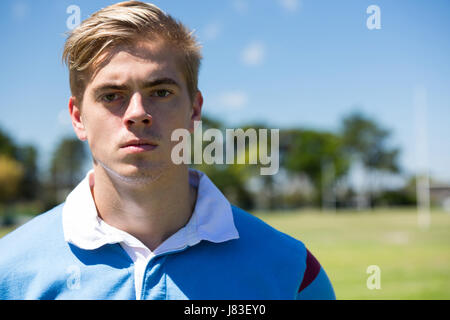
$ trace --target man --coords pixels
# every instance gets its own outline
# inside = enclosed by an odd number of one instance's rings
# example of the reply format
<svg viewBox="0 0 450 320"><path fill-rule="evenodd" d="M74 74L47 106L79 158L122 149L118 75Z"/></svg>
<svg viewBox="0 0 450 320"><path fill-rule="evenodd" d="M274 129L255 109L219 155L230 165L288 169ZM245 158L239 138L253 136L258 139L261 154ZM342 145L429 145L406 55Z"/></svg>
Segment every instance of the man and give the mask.
<svg viewBox="0 0 450 320"><path fill-rule="evenodd" d="M77 138L88 142L93 158L93 168L61 205L37 217L0 240L0 299L335 299L334 291L324 270L302 243L272 228L253 216L230 204L204 173L174 164L170 152L176 143L171 141L171 133L177 128L187 128L192 134L194 121L200 121L203 98L197 87L198 72L201 58L199 46L188 29L153 5L131 1L112 5L94 14L73 31L66 42L63 56L69 67L71 92L69 111Z"/></svg>

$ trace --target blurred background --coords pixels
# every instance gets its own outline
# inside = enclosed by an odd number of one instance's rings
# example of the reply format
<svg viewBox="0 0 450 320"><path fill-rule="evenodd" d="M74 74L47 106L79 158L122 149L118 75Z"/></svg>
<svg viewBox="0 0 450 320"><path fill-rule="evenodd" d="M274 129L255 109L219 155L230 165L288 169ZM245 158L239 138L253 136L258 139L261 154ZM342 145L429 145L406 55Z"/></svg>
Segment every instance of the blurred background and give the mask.
<svg viewBox="0 0 450 320"><path fill-rule="evenodd" d="M195 1L168 0L152 2L193 29L204 49L199 85L205 100L203 110L203 129L252 128L279 129L279 151L280 167L277 175L259 175L259 165L239 164L194 166L206 173L231 201L306 244L323 265L334 285L338 299L450 299L450 293L450 8L447 0L422 1L350 0L346 1L316 0L263 0ZM72 129L67 106L70 95L68 73L60 59L67 32L94 12L117 1L48 1L5 0L0 3L0 28L2 35L0 55L0 237L64 200L92 166L88 146L77 140ZM379 273L371 273L374 264Z"/></svg>

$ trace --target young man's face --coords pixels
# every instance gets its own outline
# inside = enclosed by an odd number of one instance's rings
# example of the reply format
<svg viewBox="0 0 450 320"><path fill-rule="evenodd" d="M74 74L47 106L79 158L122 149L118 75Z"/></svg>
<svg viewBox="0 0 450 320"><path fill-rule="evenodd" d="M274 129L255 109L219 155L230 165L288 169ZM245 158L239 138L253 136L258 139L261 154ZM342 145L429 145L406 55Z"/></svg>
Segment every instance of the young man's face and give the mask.
<svg viewBox="0 0 450 320"><path fill-rule="evenodd" d="M171 133L178 128L185 128L193 132L193 120L200 120L202 97L199 91L192 102L188 93L185 79L178 66L176 53L173 48L166 45L162 42L146 41L132 47L120 47L113 50L112 55L92 77L85 90L81 107L73 96L69 104L74 129L80 139L88 141L94 160L94 165L102 167L116 176L131 181L144 181L158 177L162 172L174 165L171 159L172 147L179 142L171 142Z"/></svg>

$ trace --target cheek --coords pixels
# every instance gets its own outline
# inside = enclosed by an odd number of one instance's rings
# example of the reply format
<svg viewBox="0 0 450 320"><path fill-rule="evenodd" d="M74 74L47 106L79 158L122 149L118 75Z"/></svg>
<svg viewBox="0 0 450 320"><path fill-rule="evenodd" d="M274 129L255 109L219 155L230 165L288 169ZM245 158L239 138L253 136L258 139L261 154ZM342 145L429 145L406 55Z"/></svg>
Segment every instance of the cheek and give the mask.
<svg viewBox="0 0 450 320"><path fill-rule="evenodd" d="M181 99L174 99L170 104L158 106L158 107L153 109L150 113L153 118L153 128L161 132L165 136L170 138L171 134L175 129L182 128L189 129L190 124L191 108L189 104L185 100Z"/></svg>
<svg viewBox="0 0 450 320"><path fill-rule="evenodd" d="M100 115L93 115L88 118L84 121L88 143L92 153L94 156L103 150L105 150L111 146L113 139L115 135L118 131L118 127L116 125L116 120L111 117L108 117Z"/></svg>
<svg viewBox="0 0 450 320"><path fill-rule="evenodd" d="M177 114L172 117L168 119L166 117L166 122L162 125L164 129L164 133L163 134L170 143L172 135L176 130L181 129L185 129L189 131L190 127L190 122L188 117L187 117L183 114Z"/></svg>
<svg viewBox="0 0 450 320"><path fill-rule="evenodd" d="M179 128L188 128L190 124L190 122L192 111L192 106L189 99L186 97L182 98L181 98L176 102L176 106L171 110L173 111L171 116L173 120L172 122L174 126L176 126Z"/></svg>

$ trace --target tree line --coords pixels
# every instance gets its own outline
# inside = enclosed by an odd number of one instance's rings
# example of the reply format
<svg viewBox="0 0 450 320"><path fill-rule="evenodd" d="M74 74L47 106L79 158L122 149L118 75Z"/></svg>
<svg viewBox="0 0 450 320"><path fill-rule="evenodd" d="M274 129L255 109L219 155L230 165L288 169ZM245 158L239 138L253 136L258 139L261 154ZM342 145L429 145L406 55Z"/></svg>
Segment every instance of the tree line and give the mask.
<svg viewBox="0 0 450 320"><path fill-rule="evenodd" d="M334 209L345 207L366 208L378 206L393 206L412 205L416 204L414 179L404 172L399 164L400 148L392 145L392 132L365 114L355 111L342 119L338 129L334 131L298 127L280 129L279 140L280 173L274 176L260 176L258 167L238 164L224 165L199 165L193 166L208 174L214 182L233 202L246 209L289 209L307 206ZM207 119L203 121L203 126L225 130L224 124L217 120ZM363 182L356 186L351 180L355 167L359 167L363 174ZM403 185L395 187L384 179L396 177L405 181ZM244 128L268 128L260 124L247 124Z"/></svg>
<svg viewBox="0 0 450 320"><path fill-rule="evenodd" d="M0 223L8 224L13 223L17 215L32 215L46 211L63 201L68 194L79 181L82 176L82 169L88 159L85 144L73 137L66 137L61 140L52 154L50 166L46 168L39 168L38 161L38 151L35 146L28 144L22 146L16 143L5 131L0 129Z"/></svg>
<svg viewBox="0 0 450 320"><path fill-rule="evenodd" d="M380 205L415 205L415 195L411 183L395 190L379 182L383 176L405 176L399 164L400 148L391 145L392 132L363 113L353 112L342 119L339 128L334 131L294 127L279 130L279 160L280 170L277 175L260 176L258 166L242 164L197 164L191 166L205 172L223 193L235 204L246 209L272 209L295 208L306 206L314 206L335 208L346 207L370 207ZM54 150L48 168L38 168L38 150L32 145L18 145L7 133L0 129L0 213L7 218L17 213L36 213L44 211L63 201L67 195L78 183L85 174L86 165L90 160L86 145L74 137L63 137ZM215 128L225 132L226 124L217 119L203 117L202 122L204 129ZM365 175L364 184L358 186L351 183L351 171L357 165ZM269 128L260 124L246 124L242 129L252 128L256 129ZM251 150L246 150L248 158Z"/></svg>

